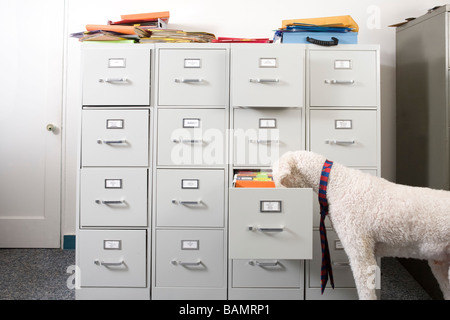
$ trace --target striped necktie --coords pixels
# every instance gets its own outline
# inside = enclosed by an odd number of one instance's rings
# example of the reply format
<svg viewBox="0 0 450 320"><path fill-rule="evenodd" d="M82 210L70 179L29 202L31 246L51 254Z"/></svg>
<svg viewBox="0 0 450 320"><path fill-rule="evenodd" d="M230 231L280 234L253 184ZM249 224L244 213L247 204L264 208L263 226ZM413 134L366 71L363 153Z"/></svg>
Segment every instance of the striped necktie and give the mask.
<svg viewBox="0 0 450 320"><path fill-rule="evenodd" d="M322 254L321 277L321 292L323 295L329 276L331 285L334 290L334 283L331 262L327 238L325 224L325 218L328 212L327 188L329 175L333 163L332 161L326 160L323 166L320 181L319 192L318 192L320 208L320 235Z"/></svg>

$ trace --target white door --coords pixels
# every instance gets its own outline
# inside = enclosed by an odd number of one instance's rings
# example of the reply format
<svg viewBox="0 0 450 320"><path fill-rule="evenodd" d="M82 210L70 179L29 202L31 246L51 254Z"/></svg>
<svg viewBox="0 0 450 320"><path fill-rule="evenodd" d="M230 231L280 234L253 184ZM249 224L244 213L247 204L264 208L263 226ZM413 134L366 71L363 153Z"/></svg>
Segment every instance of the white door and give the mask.
<svg viewBox="0 0 450 320"><path fill-rule="evenodd" d="M58 0L2 0L0 15L0 28L5 32L0 52L0 69L2 73L0 82L0 247L27 247L50 248L60 247L61 147L61 129L64 19L64 1Z"/></svg>

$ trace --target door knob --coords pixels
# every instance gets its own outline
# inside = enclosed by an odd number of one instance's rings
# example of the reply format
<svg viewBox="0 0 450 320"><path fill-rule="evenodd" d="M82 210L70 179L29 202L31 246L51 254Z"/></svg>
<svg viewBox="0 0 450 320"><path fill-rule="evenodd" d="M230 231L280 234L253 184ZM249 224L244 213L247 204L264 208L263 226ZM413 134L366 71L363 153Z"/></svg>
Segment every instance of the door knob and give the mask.
<svg viewBox="0 0 450 320"><path fill-rule="evenodd" d="M56 129L55 125L51 124L48 124L46 127L47 131L54 132Z"/></svg>

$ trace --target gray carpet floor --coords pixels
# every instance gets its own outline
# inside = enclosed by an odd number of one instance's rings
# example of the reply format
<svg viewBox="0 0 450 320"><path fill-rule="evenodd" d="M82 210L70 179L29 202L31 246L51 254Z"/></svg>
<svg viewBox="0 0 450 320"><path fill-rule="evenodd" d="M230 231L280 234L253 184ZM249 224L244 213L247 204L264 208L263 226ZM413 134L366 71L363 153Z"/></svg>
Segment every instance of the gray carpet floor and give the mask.
<svg viewBox="0 0 450 320"><path fill-rule="evenodd" d="M75 265L75 250L48 249L0 249L0 300L75 300L75 290L67 288L71 275L70 266ZM426 291L417 283L403 266L395 258L383 258L381 264L381 300L432 300Z"/></svg>

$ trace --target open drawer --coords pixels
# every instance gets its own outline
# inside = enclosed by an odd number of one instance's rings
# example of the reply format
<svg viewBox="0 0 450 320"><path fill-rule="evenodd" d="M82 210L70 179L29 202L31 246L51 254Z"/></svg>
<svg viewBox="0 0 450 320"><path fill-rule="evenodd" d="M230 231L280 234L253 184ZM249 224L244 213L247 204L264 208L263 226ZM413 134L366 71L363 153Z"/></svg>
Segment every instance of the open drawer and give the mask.
<svg viewBox="0 0 450 320"><path fill-rule="evenodd" d="M293 188L231 188L229 195L229 259L312 259L313 206L313 189Z"/></svg>

